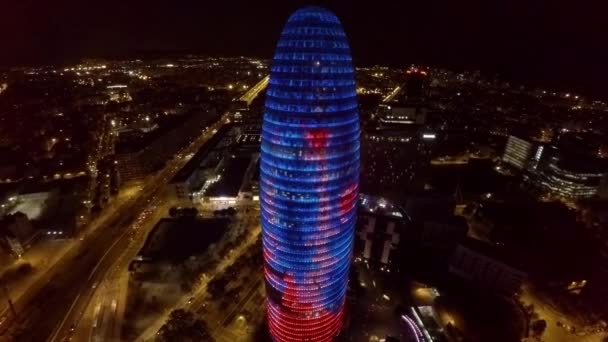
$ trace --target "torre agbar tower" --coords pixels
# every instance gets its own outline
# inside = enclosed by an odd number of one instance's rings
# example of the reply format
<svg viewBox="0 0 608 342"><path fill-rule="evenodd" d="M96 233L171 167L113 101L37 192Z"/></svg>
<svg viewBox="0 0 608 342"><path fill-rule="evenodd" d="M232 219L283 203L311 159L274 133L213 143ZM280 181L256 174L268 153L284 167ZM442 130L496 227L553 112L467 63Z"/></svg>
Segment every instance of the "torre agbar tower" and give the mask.
<svg viewBox="0 0 608 342"><path fill-rule="evenodd" d="M263 120L261 152L261 189L260 193L268 319L270 333L275 341L331 341L341 330L355 225L360 163L360 128L357 106L355 77L348 42L339 20L333 13L323 8L307 7L297 11L290 16L282 32L272 63Z"/></svg>

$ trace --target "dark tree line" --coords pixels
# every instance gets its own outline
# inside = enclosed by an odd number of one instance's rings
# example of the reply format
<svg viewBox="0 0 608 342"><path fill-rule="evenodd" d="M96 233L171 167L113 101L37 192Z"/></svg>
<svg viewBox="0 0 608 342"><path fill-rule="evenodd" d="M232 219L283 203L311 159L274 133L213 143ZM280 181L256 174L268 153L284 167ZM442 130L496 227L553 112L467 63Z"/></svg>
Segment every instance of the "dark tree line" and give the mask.
<svg viewBox="0 0 608 342"><path fill-rule="evenodd" d="M208 326L203 320L197 319L192 312L183 309L179 309L171 312L168 320L160 329L156 338L156 342L198 342L202 341L206 342L210 342L214 341L213 337L210 335Z"/></svg>

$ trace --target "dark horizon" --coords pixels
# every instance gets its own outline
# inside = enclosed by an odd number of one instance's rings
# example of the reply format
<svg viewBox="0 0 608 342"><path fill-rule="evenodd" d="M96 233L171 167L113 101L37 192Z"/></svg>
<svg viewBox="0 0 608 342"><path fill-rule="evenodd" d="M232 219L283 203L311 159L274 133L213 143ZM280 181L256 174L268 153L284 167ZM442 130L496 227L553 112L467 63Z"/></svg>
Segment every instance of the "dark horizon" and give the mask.
<svg viewBox="0 0 608 342"><path fill-rule="evenodd" d="M602 20L601 5L590 6L564 1L540 1L534 4L524 1L511 1L507 4L486 3L481 1L433 4L419 2L399 3L378 0L372 4L335 1L316 1L311 4L324 6L335 12L342 21L349 39L355 64L359 66L379 65L402 66L417 64L444 67L453 70L479 70L488 77L530 86L576 92L596 98L608 98L602 86L608 75L608 48L602 42L608 31ZM51 4L22 3L5 4L0 12L0 32L9 33L1 49L10 53L0 54L0 65L7 67L21 65L64 64L88 58L139 58L195 54L222 56L248 56L270 59L273 53L274 45L289 14L311 1L292 1L236 2L207 4L190 1L181 1L168 4L155 1L131 1L127 3L109 0L102 3L86 4L70 0L61 0Z"/></svg>

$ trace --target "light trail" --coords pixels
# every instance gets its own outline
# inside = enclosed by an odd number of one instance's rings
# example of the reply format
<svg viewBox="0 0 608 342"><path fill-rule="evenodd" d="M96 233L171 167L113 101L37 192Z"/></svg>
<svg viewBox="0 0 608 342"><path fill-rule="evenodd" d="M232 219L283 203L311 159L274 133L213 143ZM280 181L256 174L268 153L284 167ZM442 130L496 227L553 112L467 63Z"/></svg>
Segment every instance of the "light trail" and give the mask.
<svg viewBox="0 0 608 342"><path fill-rule="evenodd" d="M247 105L251 105L251 104L259 94L261 91L265 90L269 83L269 76L266 76L239 98L239 101L242 101L247 103Z"/></svg>
<svg viewBox="0 0 608 342"><path fill-rule="evenodd" d="M401 87L399 86L398 86L390 92L382 101L383 103L387 103L393 100L401 91Z"/></svg>

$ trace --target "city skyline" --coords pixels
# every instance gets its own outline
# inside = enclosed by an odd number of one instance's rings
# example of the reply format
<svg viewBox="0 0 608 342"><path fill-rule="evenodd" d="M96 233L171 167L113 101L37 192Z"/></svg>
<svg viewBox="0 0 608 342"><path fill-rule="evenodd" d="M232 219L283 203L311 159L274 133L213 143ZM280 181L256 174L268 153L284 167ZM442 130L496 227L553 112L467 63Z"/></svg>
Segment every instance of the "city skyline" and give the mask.
<svg viewBox="0 0 608 342"><path fill-rule="evenodd" d="M606 70L602 10L579 3L482 2L314 2L289 1L231 2L110 0L94 3L60 0L50 3L23 1L0 5L0 31L9 37L1 42L0 64L21 65L0 68L0 342L134 341L151 342L450 342L608 342L608 100L602 100Z"/></svg>
<svg viewBox="0 0 608 342"><path fill-rule="evenodd" d="M424 64L458 69L478 69L490 76L530 86L552 87L568 91L575 88L591 96L606 99L601 81L608 76L608 70L603 62L608 54L603 44L596 44L608 33L600 20L601 6L585 6L564 1L539 2L532 4L524 1L498 5L483 2L430 4L382 2L372 6L334 1L319 2L339 14L349 31L355 64L363 66L375 64L403 65ZM0 16L0 32L12 32L3 44L5 50L11 53L0 56L0 65L63 63L84 58L108 57L131 58L172 54L198 53L216 55L244 55L270 59L273 47L265 37L276 37L282 23L278 20L306 2L300 1L289 2L269 1L260 3L202 4L185 3L169 7L153 2L139 3L108 2L83 5L74 1L65 0L52 4L6 4ZM277 15L268 16L266 6L272 7Z"/></svg>

